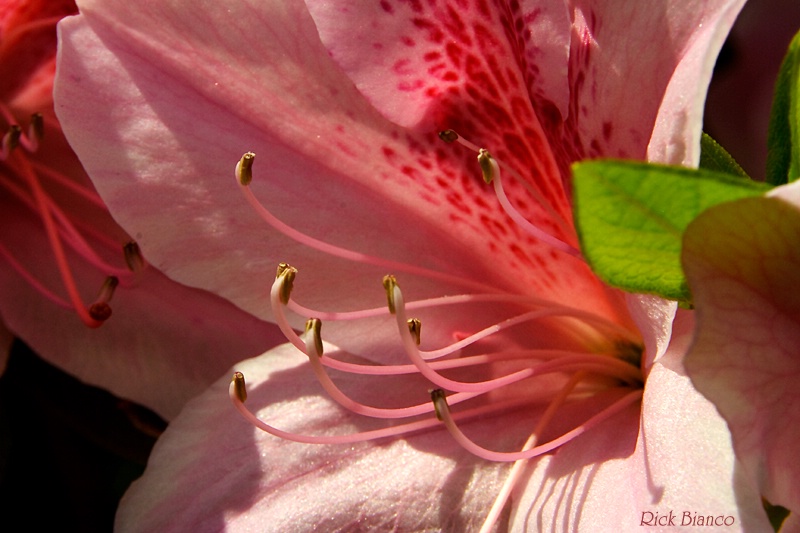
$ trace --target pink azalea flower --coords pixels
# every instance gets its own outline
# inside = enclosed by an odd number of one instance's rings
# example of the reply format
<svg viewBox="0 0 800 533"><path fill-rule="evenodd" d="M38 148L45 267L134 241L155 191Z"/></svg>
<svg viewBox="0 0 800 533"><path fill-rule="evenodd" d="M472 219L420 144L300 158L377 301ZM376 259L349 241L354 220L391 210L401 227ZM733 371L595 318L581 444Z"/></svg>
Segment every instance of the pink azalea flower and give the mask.
<svg viewBox="0 0 800 533"><path fill-rule="evenodd" d="M792 525L785 525L786 532L800 530L796 512L800 510L800 471L793 455L800 435L800 396L797 391L800 363L797 352L800 335L800 297L795 289L800 261L797 245L800 234L800 187L795 183L771 191L767 198L758 198L721 205L709 211L692 223L685 239L684 264L697 308L697 334L686 360L687 370L696 388L715 404L730 428L736 453L746 473L758 482L758 489L770 503L790 508Z"/></svg>
<svg viewBox="0 0 800 533"><path fill-rule="evenodd" d="M187 406L155 447L147 471L123 499L116 523L120 530L205 529L336 530L478 530L494 503L499 512L511 491L512 511L490 519L515 530L553 529L616 530L708 517L754 531L769 528L752 482L739 474L725 423L688 380L681 365L693 318L682 314L672 328L675 306L654 298L626 296L603 285L581 259L571 221L569 163L586 157L611 156L696 164L703 96L716 53L742 3L670 2L657 10L626 1L602 6L553 2L300 2L227 1L203 6L180 0L137 5L109 0L79 2L82 15L63 23L56 110L101 196L153 263L178 281L213 291L255 315L278 322L291 343L235 366L248 380L246 404L240 378L224 378ZM405 321L412 309L424 325L419 348ZM293 331L312 315L324 321L321 337L315 321L303 338ZM281 438L255 431L232 410L225 393L251 422ZM482 183L475 157L480 145L483 174L494 178L495 192ZM453 128L465 136L444 144L436 132ZM231 174L235 171L254 210L247 208ZM286 260L300 271L283 268L275 279L275 265ZM390 279L377 285L392 270L402 290ZM524 443L533 430L539 441Z"/></svg>
<svg viewBox="0 0 800 533"><path fill-rule="evenodd" d="M0 227L0 313L7 327L47 360L84 380L151 407L164 417L175 416L187 399L204 390L232 362L262 350L276 338L263 323L212 294L179 285L145 263L131 245L126 258L122 248L133 239L115 223L65 139L53 110L53 83L56 67L56 25L63 16L78 13L74 1L17 0L0 2L0 124L4 136L0 164L0 182L3 223Z"/></svg>

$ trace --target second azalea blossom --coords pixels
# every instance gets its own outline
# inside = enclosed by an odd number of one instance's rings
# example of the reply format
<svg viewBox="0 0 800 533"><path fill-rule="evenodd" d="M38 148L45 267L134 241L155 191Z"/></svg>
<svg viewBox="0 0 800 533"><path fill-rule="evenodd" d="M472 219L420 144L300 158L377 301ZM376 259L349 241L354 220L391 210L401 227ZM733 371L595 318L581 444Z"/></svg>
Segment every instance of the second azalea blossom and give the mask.
<svg viewBox="0 0 800 533"><path fill-rule="evenodd" d="M554 527L597 531L639 526L658 511L720 516L751 530L768 527L757 495L747 480L738 476L725 424L683 375L682 361L692 317L683 315L672 332L674 306L652 298L635 298L605 287L581 258L571 219L569 163L585 157L608 156L695 163L704 90L717 51L742 2L708 8L701 2L671 2L661 14L627 2L605 8L558 3L423 3L224 2L196 13L188 2L154 2L142 9L113 1L79 1L82 16L63 23L57 109L69 136L104 199L152 261L175 279L214 291L255 315L278 322L291 344L239 364L232 386L226 377L188 407L157 445L147 472L124 499L117 521L121 530L158 529L177 520L186 525L216 523L232 529L268 526L276 530L338 529L477 530L497 500L495 519L515 530ZM223 399L229 386L232 400L253 423L283 438L252 432ZM254 209L248 209L230 174L237 159L237 178ZM510 516L501 512L509 491L514 506ZM543 455L509 469L498 464ZM670 47L651 39L670 34Z"/></svg>
<svg viewBox="0 0 800 533"><path fill-rule="evenodd" d="M20 338L44 359L86 382L110 390L119 396L145 405L167 419L177 415L184 403L202 390L230 363L276 344L274 330L215 295L178 284L147 264L130 236L114 220L66 140L53 110L53 85L56 68L56 26L63 17L78 13L73 0L9 0L0 2L0 209L4 217L0 226L0 318L14 335Z"/></svg>

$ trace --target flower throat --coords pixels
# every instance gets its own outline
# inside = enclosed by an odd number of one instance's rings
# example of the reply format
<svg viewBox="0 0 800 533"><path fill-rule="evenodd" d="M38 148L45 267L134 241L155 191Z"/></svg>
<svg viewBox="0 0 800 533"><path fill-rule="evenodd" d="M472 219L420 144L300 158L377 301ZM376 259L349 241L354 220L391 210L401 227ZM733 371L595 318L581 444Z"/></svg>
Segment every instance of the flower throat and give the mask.
<svg viewBox="0 0 800 533"><path fill-rule="evenodd" d="M386 275L382 281L388 304L384 307L344 312L321 311L305 307L291 295L299 271L286 263L279 264L269 297L275 320L289 342L305 355L315 376L330 398L354 414L374 418L407 420L383 428L347 434L305 435L275 428L255 416L245 405L247 397L244 375L236 371L229 390L231 400L243 417L256 427L279 438L303 443L344 444L395 437L445 427L459 445L484 460L515 463L483 529L488 530L497 518L526 461L556 449L641 399L644 379L641 367L642 350L640 337L627 328L594 313L533 296L505 293L446 273L355 252L308 236L275 217L255 196L249 187L255 155L248 151L236 165L235 174L243 194L262 219L279 232L304 245L334 257L380 266L399 275ZM396 342L409 361L405 364L361 364L326 355L322 332L323 321L354 321L383 316L393 316ZM422 322L408 314L416 310L446 313L449 308L475 304L510 304L520 309L516 315L474 332L458 336L450 345L423 350ZM390 376L417 375L428 381L431 401L400 407L369 406L352 399L329 377L328 369L360 376L366 381ZM583 261L578 248L541 230L514 208L503 189L501 170L515 171L450 129L438 134L446 142L459 144L476 153L484 181L492 184L498 201L509 218L525 232L575 261ZM496 451L476 442L461 427L481 417L495 417L525 408L542 411L528 440L516 451ZM547 323L566 330L582 349L524 348L492 349L490 341L534 323ZM470 292L407 302L398 280L404 273L463 285ZM589 405L602 394L606 400L601 410L593 409L577 424L544 442L540 438L563 407L570 405ZM541 196L530 190L567 236L574 233L568 222L559 217ZM305 331L299 335L290 324L287 312L307 318ZM455 379L458 373L479 376L477 380Z"/></svg>

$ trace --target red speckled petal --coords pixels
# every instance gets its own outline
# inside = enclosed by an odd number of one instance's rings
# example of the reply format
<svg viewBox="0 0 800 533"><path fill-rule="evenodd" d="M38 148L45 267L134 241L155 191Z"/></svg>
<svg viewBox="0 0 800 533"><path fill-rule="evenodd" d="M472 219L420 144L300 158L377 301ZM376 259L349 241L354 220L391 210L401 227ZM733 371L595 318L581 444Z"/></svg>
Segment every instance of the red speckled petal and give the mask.
<svg viewBox="0 0 800 533"><path fill-rule="evenodd" d="M354 250L426 267L506 292L537 295L597 312L614 320L624 320L620 297L607 293L584 264L542 245L510 222L481 180L473 153L439 141L435 131L408 130L392 123L376 112L329 57L302 2L265 3L252 0L194 10L192 2L151 3L146 8L119 1L81 2L82 15L62 24L62 54L56 89L57 110L70 140L118 221L138 240L147 258L175 279L216 292L258 316L271 317L266 295L278 261L289 261L301 270L294 292L300 302L333 309L383 305L385 300L379 282L386 269L333 259L275 234L247 208L233 177L233 165L247 149L257 152L253 190L280 218L315 237ZM476 290L465 284L440 282L396 272L410 299ZM443 319L449 335L457 324L467 330L513 312L500 306L477 313L459 308ZM547 229L554 227L518 188L510 187L521 210L535 214ZM379 340L374 331L349 329L349 344ZM530 152L546 157L545 147Z"/></svg>
<svg viewBox="0 0 800 533"><path fill-rule="evenodd" d="M401 2L385 0L365 8L363 3L353 0L342 2L307 2L324 44L360 90L376 108L393 122L422 131L451 128L508 162L544 194L554 206L569 218L568 202L561 185L561 173L537 112L548 122L568 106L567 67L570 28L567 10L561 1L540 2L528 9L488 1L436 2ZM544 99L534 105L531 94Z"/></svg>
<svg viewBox="0 0 800 533"><path fill-rule="evenodd" d="M800 434L800 401L797 385L800 374L800 295L796 289L800 278L800 257L797 244L800 239L800 218L797 183L773 191L774 198L756 198L720 205L699 216L688 228L684 242L683 263L697 310L698 324L695 342L687 358L687 369L697 389L714 403L728 423L737 454L767 500L791 509L793 513L800 509L800 470L794 454Z"/></svg>
<svg viewBox="0 0 800 533"><path fill-rule="evenodd" d="M421 125L432 116L453 126L504 156L513 159L538 181L552 179L550 157L540 151L549 145L565 178L569 162L583 158L612 157L644 159L655 125L658 129L650 155L653 161L695 164L705 93L717 52L744 1L740 0L710 3L699 0L676 0L654 4L623 0L534 1L464 0L457 2L410 2L384 0L365 10L359 1L325 2L306 0L325 44L359 88L387 117L406 125ZM510 123L493 110L494 105L511 115ZM526 159L532 149L542 160Z"/></svg>

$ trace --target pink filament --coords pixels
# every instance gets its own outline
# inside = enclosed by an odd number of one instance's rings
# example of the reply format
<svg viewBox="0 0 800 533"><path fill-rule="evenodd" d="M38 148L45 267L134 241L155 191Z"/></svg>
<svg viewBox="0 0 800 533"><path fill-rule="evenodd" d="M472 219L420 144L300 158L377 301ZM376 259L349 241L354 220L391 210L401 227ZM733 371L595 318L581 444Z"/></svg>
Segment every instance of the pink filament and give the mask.
<svg viewBox="0 0 800 533"><path fill-rule="evenodd" d="M317 436L298 434L281 430L267 424L255 416L244 404L237 394L233 380L229 387L229 397L236 408L244 418L254 426L274 436L295 442L315 444L346 444L399 436L428 429L440 427L441 423L437 418L431 417L385 428L343 435ZM468 420L502 412L507 412L521 407L530 403L530 398L492 403L469 409L452 415L453 420Z"/></svg>
<svg viewBox="0 0 800 533"><path fill-rule="evenodd" d="M475 282L464 278L416 266L389 260L357 252L333 245L309 236L288 225L273 215L255 196L248 185L242 184L237 175L237 182L247 201L265 222L284 235L299 243L332 256L360 263L383 267L391 271L396 271L419 275L427 278L474 288L484 291L489 290L496 290L484 284Z"/></svg>
<svg viewBox="0 0 800 533"><path fill-rule="evenodd" d="M467 437L456 424L447 406L446 400L442 399L437 401L437 409L446 427L456 441L463 447L475 455L490 461L501 462L508 462L534 458L555 449L577 437L636 401L640 400L643 394L642 389L635 389L625 395L610 406L590 418L586 422L561 436L547 443L519 452L498 452L486 449L476 444Z"/></svg>
<svg viewBox="0 0 800 533"><path fill-rule="evenodd" d="M570 227L565 218L557 213L550 204L543 197L540 192L519 175L512 167L503 163L492 156L493 165L496 177L500 175L500 168L507 170L534 198L538 205L542 207L566 235L574 235L574 229ZM480 153L480 148L476 145L459 134L457 134L456 142L476 153ZM554 238L545 233L548 237L559 242L555 247L568 246L574 248L560 240ZM517 223L521 218L526 224L530 224L526 219L517 213L518 217L512 217ZM544 233L541 229L536 228L534 236L539 233ZM511 215L504 204L504 210ZM506 204L510 207L510 203L506 200ZM505 198L504 190L502 193ZM495 193L497 189L495 185Z"/></svg>
<svg viewBox="0 0 800 533"><path fill-rule="evenodd" d="M572 376L548 406L540 419L531 435L523 446L522 451L530 450L536 445L538 438L555 415L558 409L565 401L578 382L586 377L586 372L578 372ZM483 524L479 533L490 533L511 493L519 479L528 459L515 461Z"/></svg>
<svg viewBox="0 0 800 533"><path fill-rule="evenodd" d="M17 154L17 160L21 169L21 175L27 181L37 205L52 250L65 288L73 308L85 325L95 328L100 326L104 322L94 319L90 314L79 293L66 257L53 217L48 198L30 164L25 157ZM10 156L15 158L15 153Z"/></svg>

